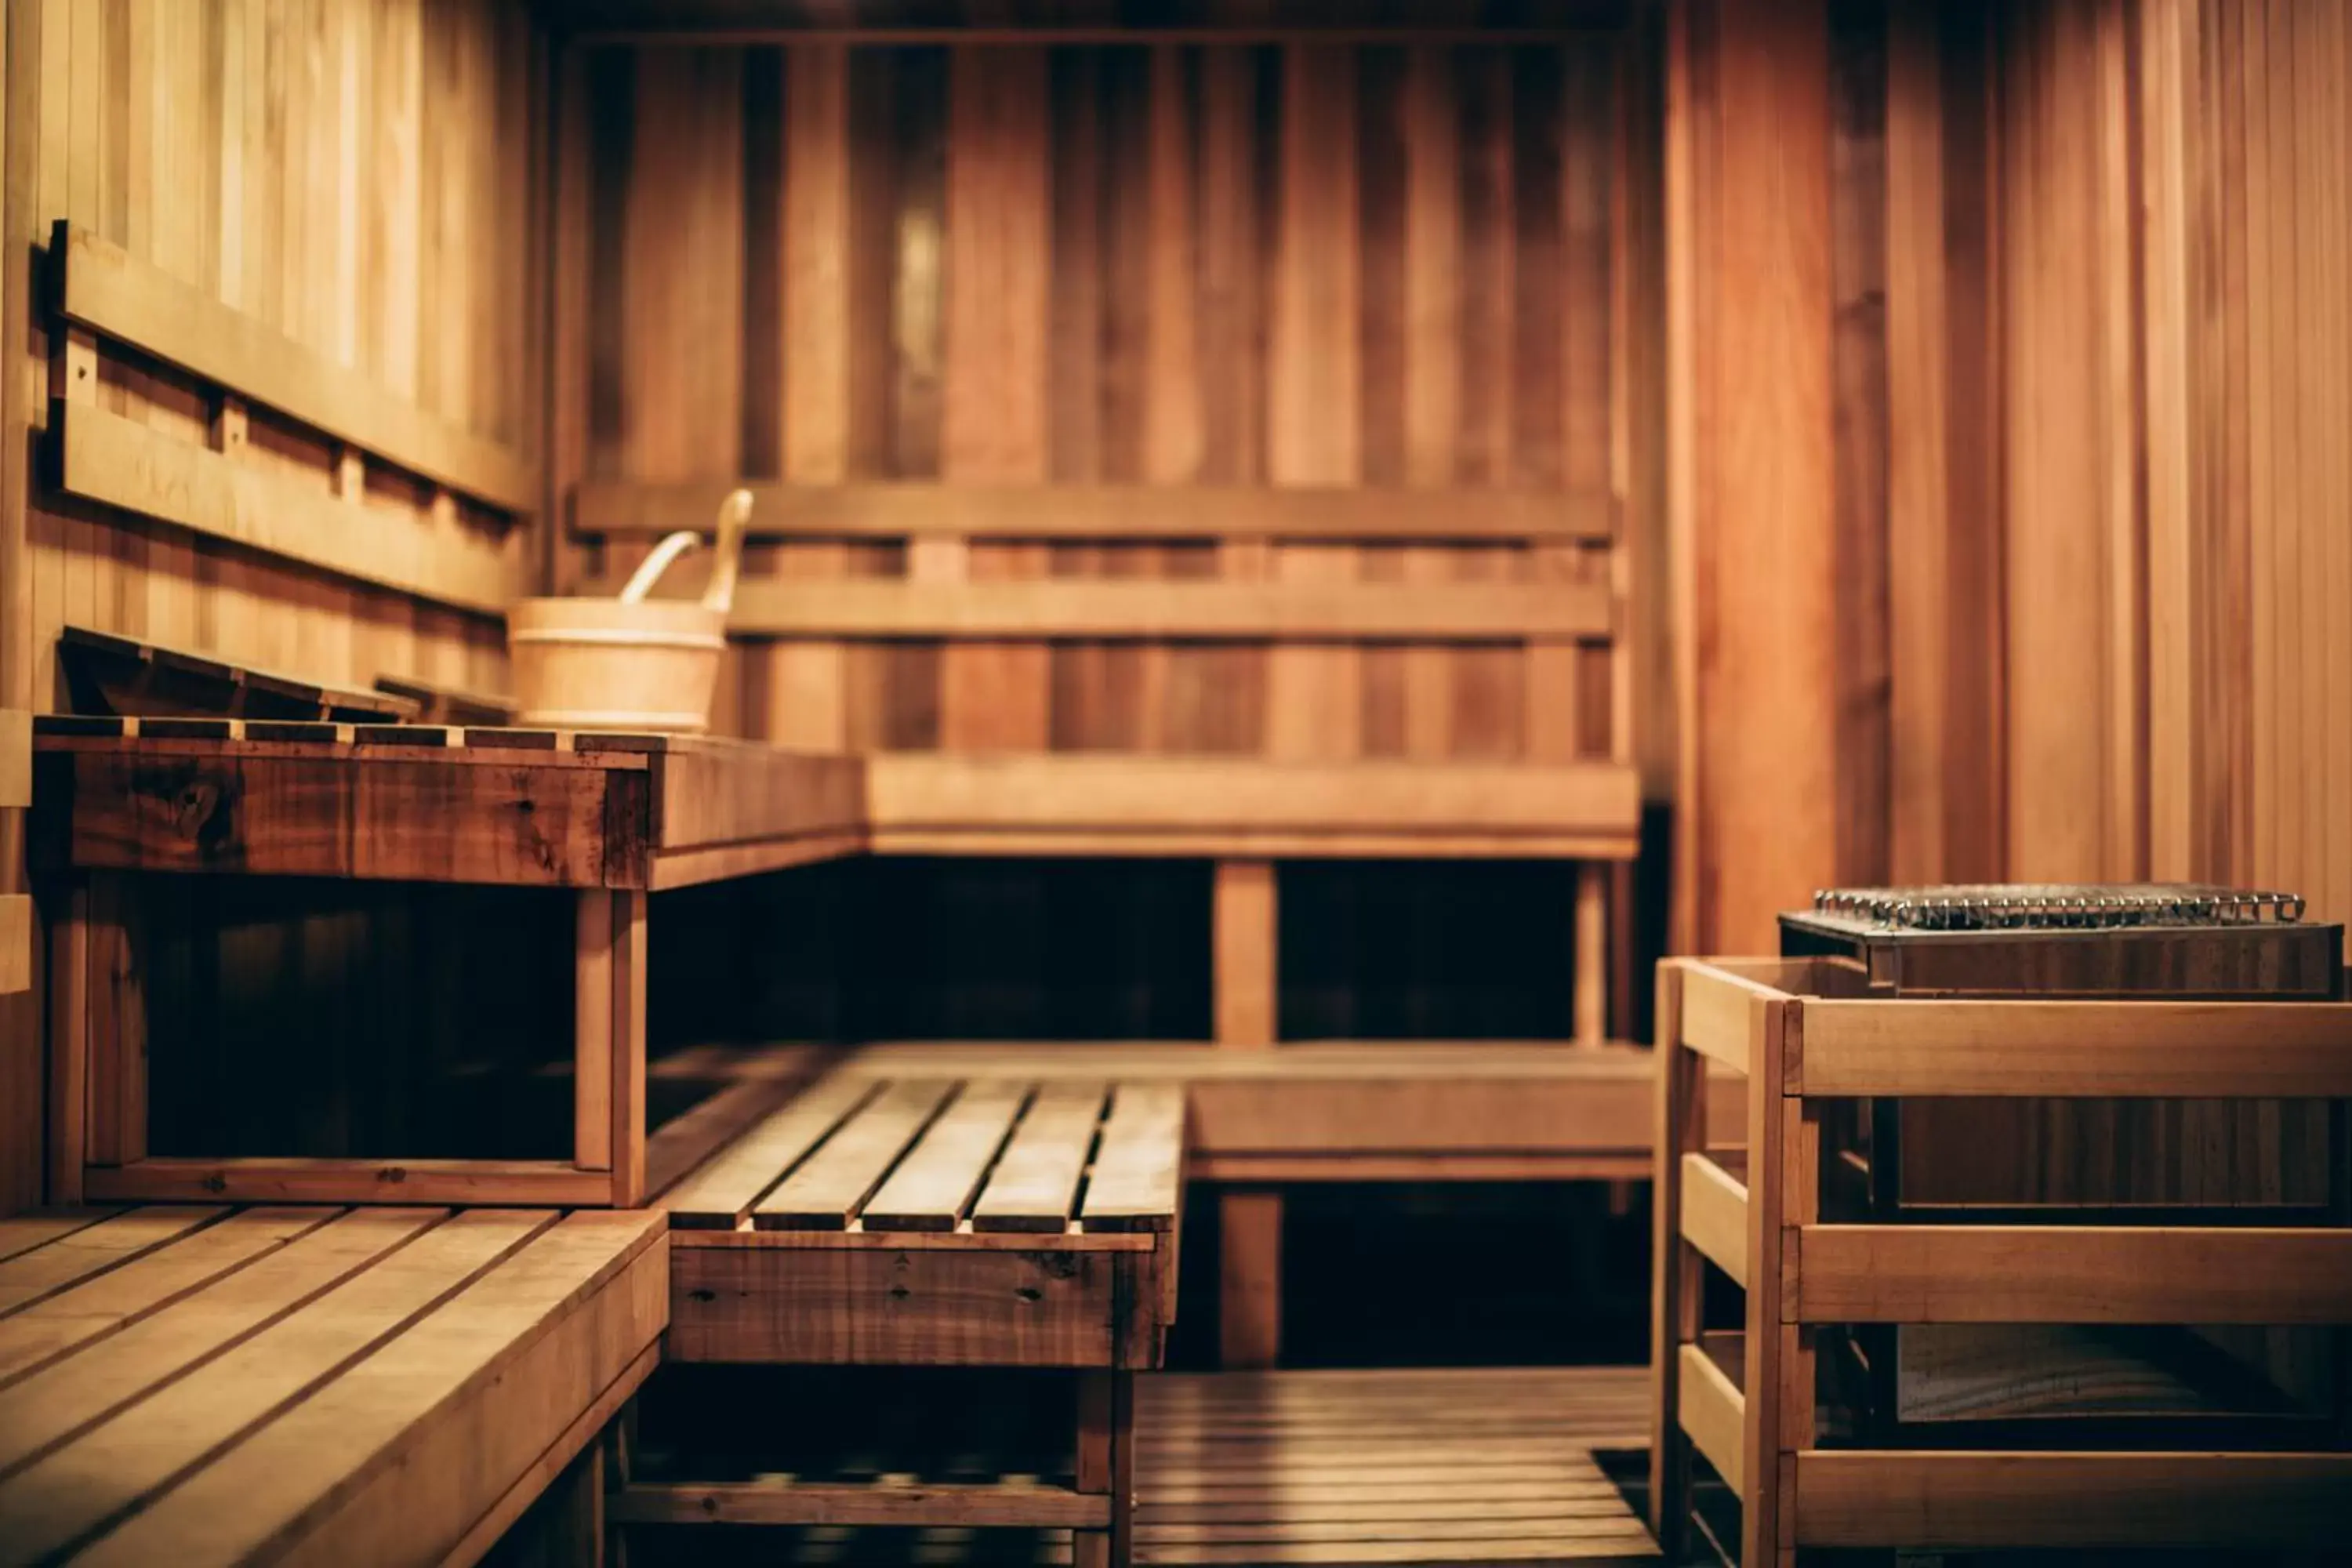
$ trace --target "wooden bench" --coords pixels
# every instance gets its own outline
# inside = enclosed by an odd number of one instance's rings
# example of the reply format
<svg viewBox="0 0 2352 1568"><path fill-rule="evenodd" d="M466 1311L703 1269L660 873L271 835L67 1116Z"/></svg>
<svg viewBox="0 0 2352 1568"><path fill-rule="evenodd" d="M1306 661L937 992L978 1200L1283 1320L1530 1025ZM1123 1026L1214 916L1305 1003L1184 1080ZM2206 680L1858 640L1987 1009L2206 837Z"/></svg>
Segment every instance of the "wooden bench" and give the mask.
<svg viewBox="0 0 2352 1568"><path fill-rule="evenodd" d="M1561 957L1573 973L1569 1037L1593 1055L1560 1075L1538 1054L1432 1039L1362 1056L1346 1071L1366 1098L1425 1107L1422 1130L1400 1142L1397 1117L1374 1117L1359 1142L1330 1070L1285 1046L1243 1075L1196 1078L1195 1103L1276 1130L1273 1140L1203 1167L1241 1185L1223 1196L1228 1363L1267 1364L1278 1355L1281 1197L1265 1184L1292 1181L1641 1173L1646 1164L1627 1131L1643 1059L1626 1051L1633 979L1630 871L1643 816L1633 751L1632 553L1607 487L1496 488L751 480L762 552L740 584L730 627L743 708L719 721L780 742L865 755L869 848L878 855L1194 857L1213 861L1214 1040L1237 1053L1277 1045L1277 908L1284 859L1523 858L1572 862L1575 889L1559 909ZM607 574L669 529L699 521L735 481L660 484L622 479L574 486L570 531ZM1488 1131L1510 1061L1526 1068L1532 1099L1561 1112L1515 1142ZM1601 1089L1591 1114L1562 1106L1570 1076Z"/></svg>
<svg viewBox="0 0 2352 1568"><path fill-rule="evenodd" d="M1160 1366L1174 1310L1184 1146L1182 1094L1170 1084L909 1076L828 1078L730 1144L660 1201L673 1226L670 1361L814 1365L1077 1369L1076 1457L1069 1483L862 1485L632 1479L610 1504L615 1522L1069 1527L1076 1531L1077 1563L1126 1563L1132 1489L1133 1373Z"/></svg>
<svg viewBox="0 0 2352 1568"><path fill-rule="evenodd" d="M646 952L650 893L838 858L864 845L863 771L855 758L804 756L738 742L541 730L214 718L44 716L36 722L34 862L68 889L51 917L49 1186L51 1200L478 1203L630 1205L641 1200L649 1171L672 1178L735 1128L710 1116L680 1125L667 1144L649 1144L646 1110ZM238 1158L210 1149L164 1156L149 1148L144 983L136 960L143 902L160 879L191 873L371 884L388 904L403 895L390 885L546 889L572 960L529 1005L572 1077L568 1159L417 1158L395 1146L382 1158ZM700 1130L716 1134L694 1148L677 1142Z"/></svg>
<svg viewBox="0 0 2352 1568"><path fill-rule="evenodd" d="M654 1367L669 1307L669 1258L660 1216L647 1212L188 1206L65 1211L0 1220L0 1563L231 1564L255 1563L475 1562L575 1459Z"/></svg>
<svg viewBox="0 0 2352 1568"><path fill-rule="evenodd" d="M1188 1105L1186 1174L1192 1179L1246 1184L1270 1182L1633 1179L1647 1174L1654 1075L1645 1051L1583 1048L1546 1042L1438 1042L1312 1043L1252 1052L1178 1041L1069 1044L1065 1042L887 1042L857 1048L834 1069L835 1078L860 1082L919 1075L971 1081L1105 1079L1181 1088Z"/></svg>

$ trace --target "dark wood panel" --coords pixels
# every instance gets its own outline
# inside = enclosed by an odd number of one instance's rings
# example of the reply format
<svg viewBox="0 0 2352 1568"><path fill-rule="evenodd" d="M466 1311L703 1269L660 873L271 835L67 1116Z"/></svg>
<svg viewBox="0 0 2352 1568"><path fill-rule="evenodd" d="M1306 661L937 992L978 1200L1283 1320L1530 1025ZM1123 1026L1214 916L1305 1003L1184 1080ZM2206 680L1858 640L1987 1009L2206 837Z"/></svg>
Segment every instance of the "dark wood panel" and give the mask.
<svg viewBox="0 0 2352 1568"><path fill-rule="evenodd" d="M787 533L804 497L851 534L754 550L751 582L886 575L939 584L1044 577L1458 584L1605 581L1608 555L1549 539L1616 536L1610 215L1614 47L1566 35L1520 49L1481 42L712 43L688 49L589 47L590 68L632 131L626 156L596 156L599 270L582 309L615 347L571 394L622 417L592 425L579 525L632 535L577 551L573 573L625 571L667 508L658 488L777 473L797 486L889 479L907 489L777 490L763 508ZM944 649L919 636L881 646L741 649L721 710L749 733L906 749L994 747L1398 754L1561 761L1614 752L1607 650L1408 647L1362 650L1013 643ZM1253 487L1298 488L1303 543L1250 525L1194 544L1152 535L1191 487ZM964 502L930 482L1011 488L985 540L940 536ZM1049 538L1101 507L1085 542L1018 541L1019 487L1044 484ZM1410 535L1402 549L1337 542L1360 496L1368 533ZM1457 531L1428 489L1476 493ZM1522 535L1493 537L1503 511L1541 518ZM1285 501L1243 501L1282 536ZM1132 485L1170 495L1125 515Z"/></svg>

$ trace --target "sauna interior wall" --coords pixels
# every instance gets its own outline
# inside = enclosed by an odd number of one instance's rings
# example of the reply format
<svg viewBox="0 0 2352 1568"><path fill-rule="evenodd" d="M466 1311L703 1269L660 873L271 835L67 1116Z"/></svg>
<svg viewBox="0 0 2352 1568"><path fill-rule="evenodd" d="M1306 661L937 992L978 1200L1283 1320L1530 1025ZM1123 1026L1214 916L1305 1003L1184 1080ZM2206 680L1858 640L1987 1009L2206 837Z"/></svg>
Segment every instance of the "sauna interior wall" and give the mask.
<svg viewBox="0 0 2352 1568"><path fill-rule="evenodd" d="M1523 488L1621 504L1639 480L1623 416L1623 270L1612 245L1622 187L1619 37L1595 33L1536 43L882 44L820 40L768 47L582 46L563 64L561 157L589 177L567 187L558 255L570 374L556 379L558 478L652 481L757 476L795 481ZM1496 647L1281 649L1229 646L824 646L794 641L740 647L720 705L728 728L792 744L894 749L1034 749L1551 760L1609 753L1612 691L1601 651ZM1110 516L1103 544L793 542L755 551L751 572L788 575L1248 577L1465 581L1605 574L1605 558L1578 546L1123 543ZM566 570L608 575L628 563L580 551Z"/></svg>
<svg viewBox="0 0 2352 1568"><path fill-rule="evenodd" d="M1772 216L1794 237L1770 283L1803 342L1831 345L1816 383L1786 355L1756 368L1794 397L1815 396L1833 442L1766 514L1736 504L1743 480L1802 443L1727 450L1722 424L1700 422L1677 467L1686 493L1728 497L1689 519L1681 632L1693 685L1685 713L1680 951L1757 951L1773 940L1769 916L1829 881L2206 878L2304 891L2320 918L2352 919L2352 476L2342 434L2352 409L2352 14L2317 0L1838 1L1764 7L1699 0L1674 9L1688 58L1668 132L1689 170L1727 166L1719 201L1770 153L1722 129L1741 108L1739 60L1770 62L1782 82L1810 56L1830 79L1826 128L1784 113L1775 146L1831 174L1824 186L1780 179ZM1706 244L1727 220L1705 201L1677 210L1712 309L1765 283ZM1769 662L1780 673L1776 702L1739 701L1739 679ZM1770 550L1769 570L1706 572L1740 548Z"/></svg>
<svg viewBox="0 0 2352 1568"><path fill-rule="evenodd" d="M1837 731L1833 830L1839 880L2211 879L2302 890L2319 918L2352 919L2352 538L2340 429L2352 403L2341 257L2352 237L2352 105L2344 96L2352 37L2340 6L2258 0L2169 5L2073 0L2045 5L1832 7L1835 466ZM2325 1111L2251 1101L2080 1106L2008 1101L1915 1108L1906 1120L1905 1191L1921 1200L2325 1203L2329 1183ZM2322 1385L2328 1363L2308 1339L2260 1331L2223 1337L2290 1389Z"/></svg>
<svg viewBox="0 0 2352 1568"><path fill-rule="evenodd" d="M537 125L544 117L543 45L524 8L487 0L16 0L6 7L6 234L10 255L10 376L24 384L11 409L0 575L0 689L38 711L61 703L53 647L60 625L94 626L325 679L367 684L384 672L487 690L504 687L501 626L53 493L40 478L51 344L34 296L52 222L66 218L415 405L515 449L535 450L540 407ZM0 1211L39 1201L40 1029L30 997L0 1004ZM129 354L101 348L101 406L198 447L208 444L215 392ZM256 411L240 460L288 468L328 491L335 456L325 441ZM383 529L426 528L426 498L389 477L371 479L366 500Z"/></svg>
<svg viewBox="0 0 2352 1568"><path fill-rule="evenodd" d="M1628 205L1656 189L1624 174L1642 96L1626 35L1608 30L1539 37L1107 44L1020 38L933 44L833 37L751 45L579 44L560 63L556 482L768 479L814 486L863 482L1531 490L1639 518L1655 491L1626 410L1641 369L1626 324L1641 284L1624 258ZM1182 752L1317 760L1391 757L1552 762L1611 755L1622 704L1601 647L794 642L739 643L719 697L721 727L789 745L868 750ZM1199 868L868 867L799 892L891 957L871 1029L997 1035L1205 1033L1207 877ZM1526 886L1549 952L1516 981L1429 958L1390 1005L1363 988L1377 931L1285 919L1291 1023L1312 1032L1567 1033L1570 876L1447 880L1391 867L1286 869L1286 907L1299 912L1385 899L1394 930L1448 924ZM746 573L811 579L1086 577L1402 581L1609 580L1605 552L1584 545L1125 541L1112 513L1099 542L795 540L754 547ZM859 1027L833 981L809 976L795 1025ZM559 574L612 583L642 546L570 549ZM1074 987L1127 998L1072 1019ZM1100 940L1071 945L1072 912Z"/></svg>

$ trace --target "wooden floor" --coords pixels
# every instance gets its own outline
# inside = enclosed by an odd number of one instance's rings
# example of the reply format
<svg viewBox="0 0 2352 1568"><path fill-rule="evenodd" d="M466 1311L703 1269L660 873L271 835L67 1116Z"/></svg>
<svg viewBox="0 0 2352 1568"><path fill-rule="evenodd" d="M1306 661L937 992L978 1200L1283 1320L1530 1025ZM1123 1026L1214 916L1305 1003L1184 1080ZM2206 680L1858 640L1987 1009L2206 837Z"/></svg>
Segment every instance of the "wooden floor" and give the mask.
<svg viewBox="0 0 2352 1568"><path fill-rule="evenodd" d="M201 1565L278 1562L475 1562L651 1370L667 1312L667 1258L660 1215L646 1212L194 1206L79 1211L0 1220L0 1565L43 1563Z"/></svg>
<svg viewBox="0 0 2352 1568"><path fill-rule="evenodd" d="M1653 1538L1593 1459L1594 1450L1643 1448L1648 1443L1648 1374L1643 1368L1290 1372L1160 1375L1139 1382L1136 1561L1151 1564L1369 1564L1495 1563L1645 1563L1658 1560Z"/></svg>
<svg viewBox="0 0 2352 1568"><path fill-rule="evenodd" d="M1594 1458L1596 1450L1638 1451L1646 1466L1649 1390L1645 1368L1147 1373L1137 1378L1135 1562L1157 1568L1503 1563L1661 1564L1652 1537ZM836 1527L718 1530L697 1526L633 1531L631 1568L1068 1568L1072 1552L1068 1530ZM1011 1476L1013 1467L1052 1479L1031 1442L1003 1442L1033 1411L962 1386L889 1396L919 1411L926 1398L945 1403L969 1426L936 1423L941 1452L974 1456L968 1461L857 1459L866 1470L916 1469L878 1478L905 1486ZM794 1394L743 1382L739 1397L748 1411L793 1398L823 1408L839 1397L812 1387ZM778 1454L761 1465L812 1474L808 1457ZM702 1378L723 1369L683 1368Z"/></svg>

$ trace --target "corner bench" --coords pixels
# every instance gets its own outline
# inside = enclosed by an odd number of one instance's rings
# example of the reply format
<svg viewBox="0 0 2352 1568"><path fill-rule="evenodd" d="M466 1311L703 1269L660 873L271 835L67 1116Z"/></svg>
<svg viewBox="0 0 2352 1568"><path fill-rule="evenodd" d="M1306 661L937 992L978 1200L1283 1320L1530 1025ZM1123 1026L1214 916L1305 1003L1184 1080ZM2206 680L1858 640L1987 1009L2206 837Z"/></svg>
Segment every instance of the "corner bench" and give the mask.
<svg viewBox="0 0 2352 1568"><path fill-rule="evenodd" d="M67 1210L0 1220L0 1563L230 1565L246 1563L475 1563L568 1467L653 1369L667 1315L669 1257L659 1215L644 1212L224 1206Z"/></svg>
<svg viewBox="0 0 2352 1568"><path fill-rule="evenodd" d="M1160 1367L1175 1307L1185 1115L1181 1089L1166 1083L907 1074L828 1077L740 1137L662 1199L673 1226L668 1361L881 1367L982 1366L1078 1370L1075 1453L1069 1483L873 1485L627 1479L608 1507L614 1524L973 1525L1074 1528L1077 1564L1126 1563L1131 1503L1133 1373Z"/></svg>

